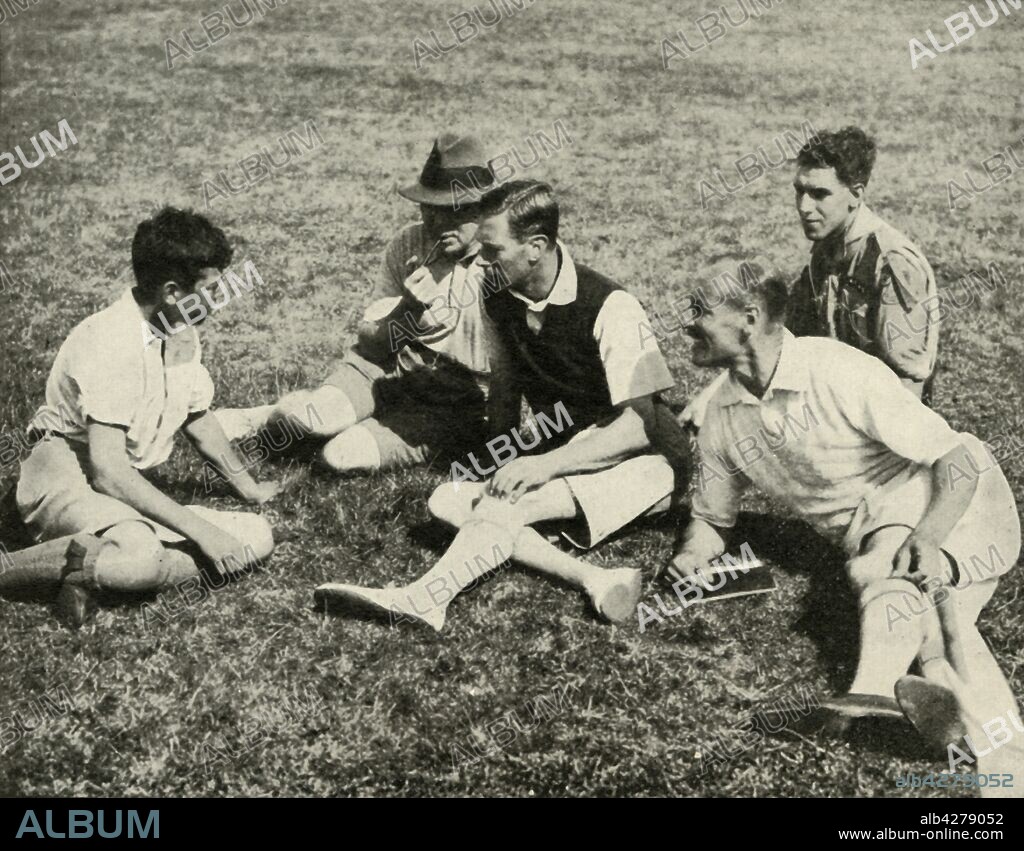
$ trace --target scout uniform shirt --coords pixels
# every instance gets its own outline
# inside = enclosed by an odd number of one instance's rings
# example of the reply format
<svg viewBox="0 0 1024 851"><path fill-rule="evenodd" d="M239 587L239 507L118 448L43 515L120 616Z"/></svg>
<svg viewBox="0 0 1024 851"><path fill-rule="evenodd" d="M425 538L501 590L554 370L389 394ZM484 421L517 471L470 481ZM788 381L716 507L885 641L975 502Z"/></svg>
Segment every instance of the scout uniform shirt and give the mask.
<svg viewBox="0 0 1024 851"><path fill-rule="evenodd" d="M432 369L438 382L457 391L460 385L473 384L475 390L486 398L489 388L494 343L492 325L483 310L483 269L475 262L477 254L475 250L455 262L444 255L429 265L428 270L435 283L434 291L438 294L429 304L422 317L417 319L406 316L396 317L388 332L389 339L403 343L397 353L397 372L402 375L425 368ZM383 295L391 298L403 295L403 282L410 272L406 262L415 255L421 262L427 258L432 246L428 241L422 222L405 227L386 248L382 269Z"/></svg>
<svg viewBox="0 0 1024 851"><path fill-rule="evenodd" d="M899 377L924 382L932 376L936 363L939 331L936 286L931 268L922 253L908 239L862 204L847 230L833 234L812 246L811 257L791 295L787 325L796 336L825 336L837 339L884 361Z"/></svg>

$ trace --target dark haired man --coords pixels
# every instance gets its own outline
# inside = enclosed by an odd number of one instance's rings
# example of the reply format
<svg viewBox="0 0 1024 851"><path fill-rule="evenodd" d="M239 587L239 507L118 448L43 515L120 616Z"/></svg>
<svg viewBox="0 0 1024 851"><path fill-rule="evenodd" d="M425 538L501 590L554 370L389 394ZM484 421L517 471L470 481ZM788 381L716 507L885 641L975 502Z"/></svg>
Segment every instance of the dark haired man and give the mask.
<svg viewBox="0 0 1024 851"><path fill-rule="evenodd" d="M59 587L58 600L73 624L85 620L95 591L145 592L200 575L194 555L202 554L222 573L266 559L274 548L271 528L261 516L180 505L141 475L167 460L177 431L183 431L200 454L216 468L245 501L262 504L278 492L276 483L257 484L244 469L209 408L215 388L203 363L190 308L230 264L232 251L224 234L203 216L167 207L137 228L131 249L135 284L110 306L82 321L72 330L58 352L46 384L46 405L39 409L28 427L35 448L22 464L16 492L18 510L39 545L11 554L14 566L0 575L0 589L9 591L33 587ZM159 343L152 332L162 327L171 331Z"/></svg>
<svg viewBox="0 0 1024 851"><path fill-rule="evenodd" d="M892 369L912 392L929 404L937 359L939 331L936 285L931 268L921 251L902 234L871 211L863 200L876 157L876 143L859 128L852 126L815 135L798 153L795 179L796 207L805 236L812 241L811 258L790 295L787 325L795 336L815 335L834 338L880 359ZM705 405L721 381L721 377L690 401L679 420L700 427Z"/></svg>
<svg viewBox="0 0 1024 851"><path fill-rule="evenodd" d="M876 143L859 128L851 126L832 132L824 132L806 143L797 156L797 170L794 182L797 210L805 236L813 242L811 257L791 297L787 325L795 335L831 336L884 361L917 396L927 401L937 359L939 328L935 307L936 285L930 266L921 251L902 234L871 211L863 201L876 156Z"/></svg>
<svg viewBox="0 0 1024 851"><path fill-rule="evenodd" d="M980 725L1016 712L1015 698L974 623L993 594L1000 576L1013 566L1021 549L1020 525L1012 492L999 467L976 436L954 432L942 417L925 406L880 360L837 341L818 337L796 337L785 328L786 284L781 278L768 278L730 295L722 306L699 305L698 316L686 330L693 340L693 363L728 370L709 402L698 439L700 457L690 522L666 571L681 584L726 550L726 533L735 525L743 492L753 484L845 549L848 578L861 599L860 659L850 693L827 704L839 716L900 714L893 695L922 732L941 741L956 725L935 708L950 692L937 693L913 679L900 680L919 653L923 672L933 681L943 683L942 660L926 654L942 644L924 640L939 633L931 594L953 596L969 673L968 685L983 708ZM977 564L988 559L984 574L973 576Z"/></svg>
<svg viewBox="0 0 1024 851"><path fill-rule="evenodd" d="M385 249L382 272L382 295L367 308L356 343L319 389L292 392L273 405L216 412L230 437L240 438L285 417L300 423L315 437L328 438L320 455L327 466L339 473L402 467L423 463L440 454L452 456L485 440L485 402L490 383L493 336L481 303L488 293L480 291L484 270L475 262L479 248L476 236L479 213L473 201L494 181L482 143L474 137L447 133L437 138L417 183L398 190L403 197L418 204L422 221L402 229Z"/></svg>
<svg viewBox="0 0 1024 851"><path fill-rule="evenodd" d="M509 558L584 588L598 612L612 621L633 617L640 591L640 571L631 569L605 570L583 563L556 548L531 527L546 520L558 525L567 539L584 548L592 547L643 514L667 509L674 489L675 469L686 461L687 443L658 395L674 385L658 347L642 345L636 330L648 322L640 303L616 283L581 264L575 263L559 238L559 206L550 185L526 180L507 183L484 196L478 237L487 279L507 281L509 286L491 294L484 304L506 349L508 371L496 372L493 428L497 434L517 426L524 396L536 420L552 424L555 432L520 454L507 440L505 461L487 483L447 483L435 489L428 506L436 518L460 530L447 553L432 570L408 587L381 590L332 585L327 594L443 627L447 602L478 578L471 565L497 551L496 563Z"/></svg>

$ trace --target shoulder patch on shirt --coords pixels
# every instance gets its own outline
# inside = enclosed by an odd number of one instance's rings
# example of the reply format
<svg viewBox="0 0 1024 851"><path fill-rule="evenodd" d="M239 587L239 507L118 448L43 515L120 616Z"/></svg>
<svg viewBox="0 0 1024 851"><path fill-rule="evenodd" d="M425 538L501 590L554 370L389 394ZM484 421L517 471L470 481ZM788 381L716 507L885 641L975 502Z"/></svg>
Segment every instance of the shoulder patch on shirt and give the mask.
<svg viewBox="0 0 1024 851"><path fill-rule="evenodd" d="M900 303L904 310L909 310L928 297L928 275L915 259L902 252L891 252L885 256L880 282L882 286L881 298L883 303L890 304Z"/></svg>

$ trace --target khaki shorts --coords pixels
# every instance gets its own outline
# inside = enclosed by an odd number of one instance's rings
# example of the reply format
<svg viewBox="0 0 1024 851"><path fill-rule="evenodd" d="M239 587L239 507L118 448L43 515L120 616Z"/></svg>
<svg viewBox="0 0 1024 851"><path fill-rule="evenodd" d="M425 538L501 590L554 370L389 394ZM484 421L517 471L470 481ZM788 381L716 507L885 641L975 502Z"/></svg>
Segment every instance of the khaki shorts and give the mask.
<svg viewBox="0 0 1024 851"><path fill-rule="evenodd" d="M148 525L164 543L179 543L185 541L184 537L170 529L144 516L126 503L95 491L90 485L87 474L87 447L83 444L76 444L60 436L52 435L41 440L22 463L16 493L17 507L34 540L40 542L83 532L99 534L121 522L134 521ZM218 511L201 506L187 506L190 510L242 541L250 541L254 533L264 525L259 515L243 512Z"/></svg>
<svg viewBox="0 0 1024 851"><path fill-rule="evenodd" d="M358 427L368 432L377 445L382 467L391 468L422 464L439 457L446 460L464 454L466 450L483 444L487 439L484 397L469 380L455 376L456 367L412 367L405 361L381 365L352 350L323 384L343 390L358 417Z"/></svg>

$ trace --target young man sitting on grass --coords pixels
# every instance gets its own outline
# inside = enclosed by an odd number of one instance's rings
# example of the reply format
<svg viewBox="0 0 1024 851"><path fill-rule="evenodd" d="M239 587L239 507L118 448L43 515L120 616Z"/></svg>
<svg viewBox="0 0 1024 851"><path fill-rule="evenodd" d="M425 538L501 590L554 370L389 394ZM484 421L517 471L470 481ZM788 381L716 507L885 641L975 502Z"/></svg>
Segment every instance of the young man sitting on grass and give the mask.
<svg viewBox="0 0 1024 851"><path fill-rule="evenodd" d="M689 446L660 395L675 384L656 343L644 348L638 330L650 323L640 302L618 284L575 260L559 237L560 208L551 185L525 180L506 183L483 196L478 237L486 277L509 282L508 286L490 295L483 305L505 345L507 359L495 374L492 427L497 434L510 434L519 427L522 400L526 399L537 421L551 424L555 433L541 441L539 430L520 456L506 436L505 461L488 481L454 481L435 488L427 506L434 517L457 531L455 540L439 562L418 580L402 588L379 589L330 583L317 590L318 599L425 623L439 631L444 625L448 603L482 575L473 568L481 562L492 568L509 559L586 591L598 615L617 623L634 617L641 590L641 571L633 568L606 569L581 561L547 541L535 525L554 523L569 542L590 550L637 519L668 511L677 482L677 474L688 462Z"/></svg>
<svg viewBox="0 0 1024 851"><path fill-rule="evenodd" d="M149 592L199 574L202 557L223 573L269 557L274 545L270 525L259 515L181 506L141 475L167 460L180 429L244 500L258 505L278 494L277 483L258 484L244 469L210 409L215 388L201 360L200 341L188 312L231 262L232 251L223 232L200 215L167 207L137 228L132 247L132 263L136 284L105 309L85 319L72 330L58 352L46 384L46 402L28 426L33 450L21 465L16 495L18 510L38 545L10 555L14 565L0 576L0 590L13 591L57 586L60 613L77 626L87 618L96 591ZM156 337L153 328L173 331Z"/></svg>

